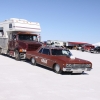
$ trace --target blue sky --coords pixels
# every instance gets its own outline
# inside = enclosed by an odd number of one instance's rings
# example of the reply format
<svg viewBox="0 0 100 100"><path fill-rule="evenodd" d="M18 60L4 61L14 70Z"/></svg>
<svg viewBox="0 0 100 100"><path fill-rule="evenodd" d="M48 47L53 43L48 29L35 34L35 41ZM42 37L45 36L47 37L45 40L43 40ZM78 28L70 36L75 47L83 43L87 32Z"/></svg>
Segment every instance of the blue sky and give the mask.
<svg viewBox="0 0 100 100"><path fill-rule="evenodd" d="M93 43L100 42L100 0L0 0L0 21L11 18L17 18L26 19L30 21L36 22L40 22L42 32L41 30L42 41L50 40L54 40L71 41L84 42Z"/></svg>

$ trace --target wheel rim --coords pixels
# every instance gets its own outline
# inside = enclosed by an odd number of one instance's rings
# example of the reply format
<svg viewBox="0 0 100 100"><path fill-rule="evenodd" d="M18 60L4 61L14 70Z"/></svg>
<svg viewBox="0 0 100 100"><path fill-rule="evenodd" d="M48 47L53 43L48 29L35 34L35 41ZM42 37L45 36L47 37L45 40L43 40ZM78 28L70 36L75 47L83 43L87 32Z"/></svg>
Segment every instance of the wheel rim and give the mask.
<svg viewBox="0 0 100 100"><path fill-rule="evenodd" d="M55 66L55 71L58 72L60 71L60 66L58 65Z"/></svg>
<svg viewBox="0 0 100 100"><path fill-rule="evenodd" d="M35 59L33 57L31 60L33 64L35 63Z"/></svg>
<svg viewBox="0 0 100 100"><path fill-rule="evenodd" d="M19 55L18 52L15 52L15 56L17 59Z"/></svg>
<svg viewBox="0 0 100 100"><path fill-rule="evenodd" d="M97 53L95 50L94 53Z"/></svg>

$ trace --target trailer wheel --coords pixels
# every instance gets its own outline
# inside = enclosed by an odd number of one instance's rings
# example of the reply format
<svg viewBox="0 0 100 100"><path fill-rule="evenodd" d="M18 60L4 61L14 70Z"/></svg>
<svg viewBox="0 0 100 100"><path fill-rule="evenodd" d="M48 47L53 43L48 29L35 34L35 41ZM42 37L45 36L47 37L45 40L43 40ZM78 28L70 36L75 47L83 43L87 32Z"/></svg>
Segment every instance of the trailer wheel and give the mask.
<svg viewBox="0 0 100 100"><path fill-rule="evenodd" d="M57 74L61 74L62 72L62 71L59 65L57 64L54 65L54 70Z"/></svg>
<svg viewBox="0 0 100 100"><path fill-rule="evenodd" d="M15 58L18 62L20 59L20 54L17 49L15 52Z"/></svg>
<svg viewBox="0 0 100 100"><path fill-rule="evenodd" d="M2 53L2 48L0 48L0 55L2 54L1 51Z"/></svg>
<svg viewBox="0 0 100 100"><path fill-rule="evenodd" d="M31 63L32 65L36 65L36 61L34 57L31 58Z"/></svg>

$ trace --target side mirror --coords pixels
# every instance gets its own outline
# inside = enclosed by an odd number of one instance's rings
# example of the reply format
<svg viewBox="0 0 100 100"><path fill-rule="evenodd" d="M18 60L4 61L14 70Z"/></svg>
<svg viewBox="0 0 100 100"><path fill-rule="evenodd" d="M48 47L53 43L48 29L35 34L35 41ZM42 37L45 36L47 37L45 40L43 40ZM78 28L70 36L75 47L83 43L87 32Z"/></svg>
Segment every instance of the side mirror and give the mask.
<svg viewBox="0 0 100 100"><path fill-rule="evenodd" d="M16 35L13 35L13 40L16 40Z"/></svg>

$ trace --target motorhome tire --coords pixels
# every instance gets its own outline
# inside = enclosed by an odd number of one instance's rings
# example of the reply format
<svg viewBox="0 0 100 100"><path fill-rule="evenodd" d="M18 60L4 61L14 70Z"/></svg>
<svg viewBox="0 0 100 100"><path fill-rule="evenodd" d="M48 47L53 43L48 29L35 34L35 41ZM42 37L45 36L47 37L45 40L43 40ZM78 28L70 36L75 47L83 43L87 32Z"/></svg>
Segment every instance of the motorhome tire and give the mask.
<svg viewBox="0 0 100 100"><path fill-rule="evenodd" d="M15 58L18 62L20 59L20 54L17 49L15 52Z"/></svg>
<svg viewBox="0 0 100 100"><path fill-rule="evenodd" d="M61 68L60 68L59 64L55 64L54 69L54 70L57 74L61 74L62 72Z"/></svg>

